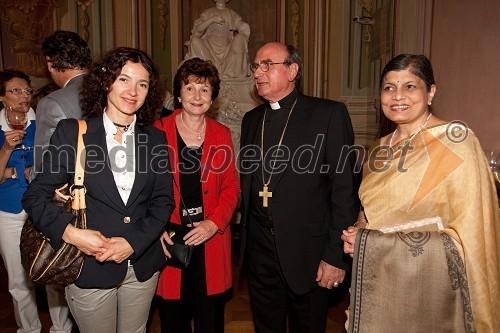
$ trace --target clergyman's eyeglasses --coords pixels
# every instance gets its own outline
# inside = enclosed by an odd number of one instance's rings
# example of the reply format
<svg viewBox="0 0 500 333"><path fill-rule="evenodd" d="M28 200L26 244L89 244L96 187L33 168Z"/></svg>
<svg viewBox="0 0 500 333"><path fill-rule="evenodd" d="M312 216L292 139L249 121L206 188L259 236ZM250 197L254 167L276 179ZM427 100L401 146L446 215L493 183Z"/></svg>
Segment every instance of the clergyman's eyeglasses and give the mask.
<svg viewBox="0 0 500 333"><path fill-rule="evenodd" d="M270 64L271 65L283 64L288 66L292 63L289 61L286 61L282 62L264 62L258 63L260 64L254 63L250 64L250 69L254 74L259 67L264 72L268 72L270 68Z"/></svg>

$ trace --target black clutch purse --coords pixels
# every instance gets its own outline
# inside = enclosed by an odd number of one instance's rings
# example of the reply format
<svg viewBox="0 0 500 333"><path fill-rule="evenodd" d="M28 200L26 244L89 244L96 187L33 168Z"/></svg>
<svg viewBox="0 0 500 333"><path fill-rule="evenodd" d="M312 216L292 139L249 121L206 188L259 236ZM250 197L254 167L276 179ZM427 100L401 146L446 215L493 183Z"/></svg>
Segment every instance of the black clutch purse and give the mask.
<svg viewBox="0 0 500 333"><path fill-rule="evenodd" d="M187 215L189 221L188 225L169 222L165 227L166 232L173 242L173 246L164 241L165 246L171 255L171 258L167 258L167 265L177 267L182 269L186 268L190 265L194 248L194 245L186 245L183 238L188 232L194 228L189 213ZM181 194L181 190L174 178L173 181L179 192L181 204L187 212L188 210Z"/></svg>
<svg viewBox="0 0 500 333"><path fill-rule="evenodd" d="M176 267L181 268L187 268L191 261L194 245L186 245L183 238L192 228L185 225L181 225L169 222L165 228L167 233L173 242L173 246L165 242L163 242L172 257L167 259L167 265Z"/></svg>

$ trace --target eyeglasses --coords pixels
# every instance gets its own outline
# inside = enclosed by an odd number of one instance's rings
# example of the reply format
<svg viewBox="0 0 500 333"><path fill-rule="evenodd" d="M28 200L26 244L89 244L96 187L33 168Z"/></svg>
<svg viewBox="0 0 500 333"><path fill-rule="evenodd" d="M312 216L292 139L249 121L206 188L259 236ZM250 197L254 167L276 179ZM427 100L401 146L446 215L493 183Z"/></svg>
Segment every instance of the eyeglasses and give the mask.
<svg viewBox="0 0 500 333"><path fill-rule="evenodd" d="M6 91L16 95L20 95L24 93L26 93L28 95L32 95L34 93L34 89L30 88L20 89L22 88L13 88L13 89Z"/></svg>
<svg viewBox="0 0 500 333"><path fill-rule="evenodd" d="M286 65L290 65L292 63L289 61L286 61L282 62L264 62L258 63L260 64L254 63L250 64L250 69L254 74L259 67L264 72L268 72L270 68L270 65L282 64Z"/></svg>

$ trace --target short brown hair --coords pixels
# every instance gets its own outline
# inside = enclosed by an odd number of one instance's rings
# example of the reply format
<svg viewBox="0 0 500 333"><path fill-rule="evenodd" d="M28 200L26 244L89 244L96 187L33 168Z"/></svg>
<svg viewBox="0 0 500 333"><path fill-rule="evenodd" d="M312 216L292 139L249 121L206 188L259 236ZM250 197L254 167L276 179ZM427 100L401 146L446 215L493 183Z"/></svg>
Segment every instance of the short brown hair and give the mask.
<svg viewBox="0 0 500 333"><path fill-rule="evenodd" d="M188 84L191 77L195 77L197 82L205 82L206 79L212 88L211 100L213 101L218 97L220 89L220 80L217 68L213 64L210 60L203 60L196 57L184 61L175 74L173 86L174 98L174 104L176 108L180 107L178 99L183 84Z"/></svg>
<svg viewBox="0 0 500 333"><path fill-rule="evenodd" d="M17 70L7 70L0 72L0 96L4 96L6 93L6 83L14 78L19 78L24 80L29 84L27 85L31 85L31 81L28 75L21 71Z"/></svg>

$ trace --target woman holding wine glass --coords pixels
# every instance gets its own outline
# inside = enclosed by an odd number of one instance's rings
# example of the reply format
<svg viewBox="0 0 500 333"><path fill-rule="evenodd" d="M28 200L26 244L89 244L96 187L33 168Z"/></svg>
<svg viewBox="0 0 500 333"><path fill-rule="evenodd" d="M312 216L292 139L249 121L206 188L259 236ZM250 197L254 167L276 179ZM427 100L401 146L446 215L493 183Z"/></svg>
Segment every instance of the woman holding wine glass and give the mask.
<svg viewBox="0 0 500 333"><path fill-rule="evenodd" d="M40 332L41 324L38 315L34 287L28 279L21 263L19 241L22 228L28 214L22 209L21 202L22 197L27 188L30 170L33 160L33 146L35 130L35 112L29 107L33 90L30 86L30 77L21 71L7 70L0 72L0 101L4 105L0 111L0 252L8 274L8 288L13 298L15 317L19 328L18 332Z"/></svg>

